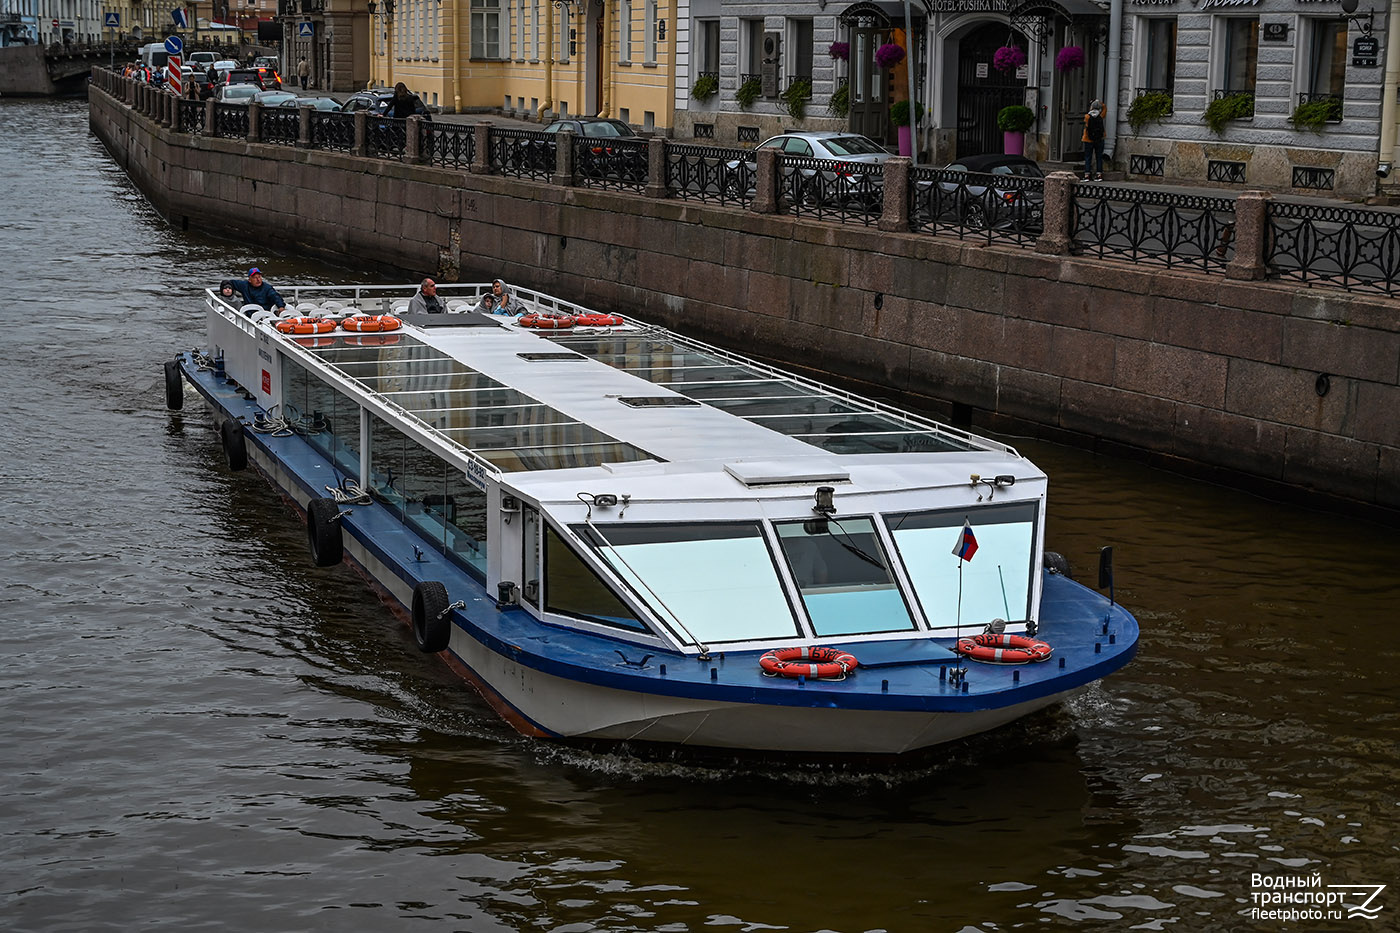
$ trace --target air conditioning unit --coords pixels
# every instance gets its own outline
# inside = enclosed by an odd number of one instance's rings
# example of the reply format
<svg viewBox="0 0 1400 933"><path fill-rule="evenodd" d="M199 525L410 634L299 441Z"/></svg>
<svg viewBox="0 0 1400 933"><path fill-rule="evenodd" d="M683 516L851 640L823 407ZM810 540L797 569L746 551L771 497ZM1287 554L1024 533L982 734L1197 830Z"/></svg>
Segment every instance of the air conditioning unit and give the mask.
<svg viewBox="0 0 1400 933"><path fill-rule="evenodd" d="M767 98L776 98L780 92L778 87L781 53L782 33L774 31L764 32L762 41L760 74L761 80L761 95Z"/></svg>

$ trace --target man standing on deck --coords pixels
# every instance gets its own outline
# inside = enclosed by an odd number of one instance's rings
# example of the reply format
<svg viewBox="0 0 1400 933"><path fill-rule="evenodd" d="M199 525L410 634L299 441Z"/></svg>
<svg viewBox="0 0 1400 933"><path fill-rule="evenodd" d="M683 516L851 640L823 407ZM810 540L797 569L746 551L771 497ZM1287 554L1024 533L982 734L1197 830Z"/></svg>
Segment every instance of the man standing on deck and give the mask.
<svg viewBox="0 0 1400 933"><path fill-rule="evenodd" d="M285 302L277 291L269 284L265 282L258 267L249 268L247 280L225 280L221 285L221 293L226 300L231 299L235 293L241 296L244 304L255 304L279 314L285 310Z"/></svg>

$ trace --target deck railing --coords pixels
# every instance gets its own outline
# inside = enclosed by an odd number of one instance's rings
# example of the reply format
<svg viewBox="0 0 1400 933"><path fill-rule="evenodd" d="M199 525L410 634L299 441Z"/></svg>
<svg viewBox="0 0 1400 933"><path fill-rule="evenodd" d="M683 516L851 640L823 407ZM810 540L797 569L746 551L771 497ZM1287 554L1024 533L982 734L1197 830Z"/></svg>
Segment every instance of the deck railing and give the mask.
<svg viewBox="0 0 1400 933"><path fill-rule="evenodd" d="M1392 296L1400 294L1400 212L1280 201L1251 191L1237 198L1178 195L1142 188L1078 182L1068 173L1042 178L982 175L910 166L907 159L891 159L880 166L785 157L776 152L651 141L601 140L504 128L485 123L466 125L311 111L307 140L299 138L299 112L264 109L250 134L248 106L184 101L98 68L92 84L137 112L179 132L348 152L372 159L431 164L472 173L495 173L544 183L610 188L624 195L702 201L762 213L788 213L806 220L879 227L889 231L985 240L990 244L1057 253L1066 252L1244 278L1277 278ZM567 152L557 145L562 137L573 140Z"/></svg>

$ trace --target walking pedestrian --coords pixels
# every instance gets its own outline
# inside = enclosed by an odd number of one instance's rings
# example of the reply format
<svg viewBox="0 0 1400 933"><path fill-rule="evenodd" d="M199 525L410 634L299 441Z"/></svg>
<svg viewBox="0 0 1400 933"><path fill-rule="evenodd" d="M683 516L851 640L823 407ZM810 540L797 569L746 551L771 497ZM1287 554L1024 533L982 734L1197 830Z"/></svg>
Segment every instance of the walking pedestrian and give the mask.
<svg viewBox="0 0 1400 933"><path fill-rule="evenodd" d="M297 73L302 90L305 91L308 87L308 81L310 73L309 63L304 55L299 60L297 68Z"/></svg>
<svg viewBox="0 0 1400 933"><path fill-rule="evenodd" d="M1085 163L1084 180L1103 180L1104 149L1106 132L1106 109L1103 101L1095 98L1084 118L1084 131L1082 136ZM1091 163L1095 155L1097 159L1096 174L1090 174L1096 171Z"/></svg>

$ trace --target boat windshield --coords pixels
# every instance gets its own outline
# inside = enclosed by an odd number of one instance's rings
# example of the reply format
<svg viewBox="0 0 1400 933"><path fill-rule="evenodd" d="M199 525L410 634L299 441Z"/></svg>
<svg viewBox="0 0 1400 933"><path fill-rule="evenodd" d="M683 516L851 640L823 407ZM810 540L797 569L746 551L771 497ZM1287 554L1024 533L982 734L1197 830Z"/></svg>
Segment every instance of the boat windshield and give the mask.
<svg viewBox="0 0 1400 933"><path fill-rule="evenodd" d="M1016 621L1030 619L1034 546L1037 515L1035 503L1020 503L951 511L894 513L884 516L899 556L930 626L936 628L985 624L995 618ZM969 561L961 559L954 552L967 520L977 546Z"/></svg>
<svg viewBox="0 0 1400 933"><path fill-rule="evenodd" d="M915 626L912 616L890 572L889 565L875 532L873 520L867 517L831 517L775 524L779 540L817 637L912 630Z"/></svg>
<svg viewBox="0 0 1400 933"><path fill-rule="evenodd" d="M609 524L571 526L579 536L590 543L615 572L667 623L680 629L676 634L702 644L755 639L791 638L799 634L797 621L779 580L773 556L756 521L673 525Z"/></svg>

